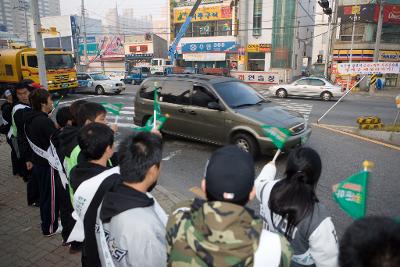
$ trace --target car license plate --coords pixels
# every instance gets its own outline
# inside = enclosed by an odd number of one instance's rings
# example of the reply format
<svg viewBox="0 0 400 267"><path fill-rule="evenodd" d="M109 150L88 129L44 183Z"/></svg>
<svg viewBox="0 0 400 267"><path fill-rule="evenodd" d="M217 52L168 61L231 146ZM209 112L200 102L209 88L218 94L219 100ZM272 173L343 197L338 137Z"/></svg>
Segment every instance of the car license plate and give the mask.
<svg viewBox="0 0 400 267"><path fill-rule="evenodd" d="M64 85L63 83L61 87L63 88L67 88L68 86L68 84L64 83Z"/></svg>

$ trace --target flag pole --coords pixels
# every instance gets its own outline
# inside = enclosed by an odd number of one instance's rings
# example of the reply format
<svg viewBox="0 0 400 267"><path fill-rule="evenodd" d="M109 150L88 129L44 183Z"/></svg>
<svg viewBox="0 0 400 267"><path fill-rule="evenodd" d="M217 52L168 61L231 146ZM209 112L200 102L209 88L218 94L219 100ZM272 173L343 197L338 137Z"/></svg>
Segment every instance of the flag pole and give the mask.
<svg viewBox="0 0 400 267"><path fill-rule="evenodd" d="M156 124L156 113L157 113L155 109L154 108L153 115L153 130L156 130L157 129Z"/></svg>
<svg viewBox="0 0 400 267"><path fill-rule="evenodd" d="M281 148L280 150L279 148L274 156L274 157L272 161L274 164L275 162L276 161L278 157L281 152Z"/></svg>
<svg viewBox="0 0 400 267"><path fill-rule="evenodd" d="M118 123L119 115L117 115L115 119L114 125L115 124L117 124Z"/></svg>

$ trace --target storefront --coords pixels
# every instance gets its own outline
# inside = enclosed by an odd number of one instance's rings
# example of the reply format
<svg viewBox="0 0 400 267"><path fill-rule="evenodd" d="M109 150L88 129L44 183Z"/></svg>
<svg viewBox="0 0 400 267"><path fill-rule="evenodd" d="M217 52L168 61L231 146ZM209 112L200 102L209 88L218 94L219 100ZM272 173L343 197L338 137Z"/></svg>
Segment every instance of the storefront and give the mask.
<svg viewBox="0 0 400 267"><path fill-rule="evenodd" d="M182 59L179 63L183 67L192 67L200 69L203 68L224 68L233 67L237 66L237 45L235 41L212 41L210 42L200 42L182 43L181 47Z"/></svg>
<svg viewBox="0 0 400 267"><path fill-rule="evenodd" d="M334 50L333 55L332 74L335 79L336 83L344 85L346 84L348 79L347 75L339 75L336 71L336 67L337 63L345 63L350 61L351 50ZM364 49L360 50L353 50L352 57L352 62L356 63L359 62L372 62L373 58L374 50L368 49ZM380 53L379 61L384 62L400 62L400 50L381 50ZM377 76L384 81L385 87L389 88L394 87L400 86L400 74L384 74ZM352 75L350 83L350 88L356 81L357 75Z"/></svg>
<svg viewBox="0 0 400 267"><path fill-rule="evenodd" d="M271 44L248 44L246 49L247 55L247 70L252 71L264 71L270 67L266 67L266 60L267 54L271 53Z"/></svg>

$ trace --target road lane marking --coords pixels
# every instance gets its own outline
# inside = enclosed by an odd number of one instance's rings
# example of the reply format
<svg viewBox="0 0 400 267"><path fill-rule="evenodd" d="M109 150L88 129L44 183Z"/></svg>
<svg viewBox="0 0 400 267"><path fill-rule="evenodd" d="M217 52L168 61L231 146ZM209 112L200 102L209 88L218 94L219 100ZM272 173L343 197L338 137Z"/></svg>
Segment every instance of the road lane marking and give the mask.
<svg viewBox="0 0 400 267"><path fill-rule="evenodd" d="M196 186L191 188L188 190L198 197L203 198L201 199L206 199L206 195L205 194L202 190L202 189Z"/></svg>
<svg viewBox="0 0 400 267"><path fill-rule="evenodd" d="M379 145L396 150L400 151L400 147L372 139L355 134L332 128L322 124L311 123L313 124L311 125L321 128L335 132L345 135L351 136L351 137L362 140L364 141L373 143Z"/></svg>
<svg viewBox="0 0 400 267"><path fill-rule="evenodd" d="M133 111L126 111L122 110L121 109L120 114L129 115L133 115L136 113Z"/></svg>
<svg viewBox="0 0 400 267"><path fill-rule="evenodd" d="M135 110L135 107L124 107L121 109L125 110L123 109L130 110Z"/></svg>
<svg viewBox="0 0 400 267"><path fill-rule="evenodd" d="M170 153L170 154L162 159L163 161L167 161L171 159L182 152L181 150L177 150Z"/></svg>
<svg viewBox="0 0 400 267"><path fill-rule="evenodd" d="M74 102L80 100L85 100L97 97L106 97L102 95L98 95L100 96L91 96L80 98L74 100L62 101L61 100L60 105L62 105Z"/></svg>

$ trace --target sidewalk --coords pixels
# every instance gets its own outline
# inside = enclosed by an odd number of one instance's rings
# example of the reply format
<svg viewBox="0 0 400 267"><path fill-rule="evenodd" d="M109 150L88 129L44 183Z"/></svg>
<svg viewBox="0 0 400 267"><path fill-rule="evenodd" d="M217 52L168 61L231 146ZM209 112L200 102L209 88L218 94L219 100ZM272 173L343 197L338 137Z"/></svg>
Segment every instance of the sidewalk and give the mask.
<svg viewBox="0 0 400 267"><path fill-rule="evenodd" d="M391 97L393 98L400 94L400 88L390 88L392 89L376 90L374 94L370 94L369 92L363 91L353 92L352 95L368 96L381 97Z"/></svg>
<svg viewBox="0 0 400 267"><path fill-rule="evenodd" d="M10 266L14 267L25 266L36 266L40 267L55 266L61 267L68 266L81 266L80 261L80 254L70 255L67 247L61 246L62 240L61 235L56 235L52 237L43 237L40 228L40 221L39 208L28 207L26 203L26 186L21 177L12 176L10 156L10 149L3 136L0 136L0 145L0 260L1 266ZM162 187L156 187L153 194L164 209L168 212L175 203L179 201L179 198Z"/></svg>

